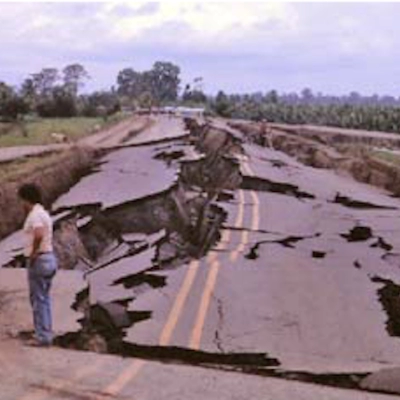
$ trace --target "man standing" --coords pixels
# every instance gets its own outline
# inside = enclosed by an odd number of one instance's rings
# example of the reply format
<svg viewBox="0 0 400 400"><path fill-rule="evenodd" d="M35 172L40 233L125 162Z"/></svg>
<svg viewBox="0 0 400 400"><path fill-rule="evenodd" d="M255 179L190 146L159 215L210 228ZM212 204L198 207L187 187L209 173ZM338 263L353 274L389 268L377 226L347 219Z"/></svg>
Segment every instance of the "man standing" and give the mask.
<svg viewBox="0 0 400 400"><path fill-rule="evenodd" d="M53 227L52 220L48 212L43 207L42 197L40 189L35 184L28 184L21 186L18 192L23 204L27 217L24 226L24 231L26 235L26 240L25 255L27 263L30 301L32 307L35 332L35 340L33 345L42 346L50 346L53 340L52 333L52 319L50 294L51 284L57 269L57 261L53 251Z"/></svg>

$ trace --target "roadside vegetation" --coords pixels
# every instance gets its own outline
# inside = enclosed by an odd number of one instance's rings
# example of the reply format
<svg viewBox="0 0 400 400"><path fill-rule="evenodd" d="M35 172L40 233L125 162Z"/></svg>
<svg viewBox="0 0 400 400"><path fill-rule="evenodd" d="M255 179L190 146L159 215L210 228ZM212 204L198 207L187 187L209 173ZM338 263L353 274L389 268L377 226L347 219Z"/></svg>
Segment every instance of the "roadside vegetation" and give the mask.
<svg viewBox="0 0 400 400"><path fill-rule="evenodd" d="M65 136L67 142L73 142L98 131L125 118L125 114L121 113L117 113L106 119L102 117L81 117L59 118L32 118L22 121L17 121L0 124L0 147L5 147L16 146L53 144L57 141L51 134L61 135Z"/></svg>
<svg viewBox="0 0 400 400"><path fill-rule="evenodd" d="M61 138L67 141L73 141L96 131L107 124L117 122L128 112L138 108L150 108L178 100L179 81L180 67L168 62L156 62L151 69L139 72L131 68L127 68L119 72L116 78L117 85L109 90L97 91L89 93L82 93L82 89L91 77L82 64L70 64L61 70L47 67L37 72L31 74L18 86L12 86L0 81L0 147L52 143Z"/></svg>
<svg viewBox="0 0 400 400"><path fill-rule="evenodd" d="M315 94L309 89L305 89L300 93L279 94L275 89L267 93L228 95L220 91L212 101L215 113L224 117L254 120L258 121L264 119L271 122L294 124L309 124L325 126L331 126L352 129L359 129L400 133L400 99L389 96L363 96L356 92L343 96L330 96L319 93Z"/></svg>
<svg viewBox="0 0 400 400"><path fill-rule="evenodd" d="M25 122L10 123L4 128L0 138L0 147L32 145L40 145L53 143L56 141L51 136L53 133L65 135L68 141L74 141L91 133L102 127L104 123L102 118L76 117L72 118L37 119Z"/></svg>
<svg viewBox="0 0 400 400"><path fill-rule="evenodd" d="M30 143L47 143L49 131L57 131L65 129L67 134L73 139L90 131L90 126L99 124L97 118L107 120L121 111L150 110L155 107L176 106L202 107L210 115L259 121L265 119L271 122L294 124L309 124L347 128L392 132L400 133L400 98L374 95L364 96L356 92L341 96L333 96L313 92L309 87L298 93L279 93L275 90L253 93L229 94L219 91L215 96L204 92L205 83L202 77L196 77L193 81L182 84L180 66L167 61L156 61L150 69L139 71L133 67L124 68L115 76L115 85L106 90L83 93L83 89L91 76L82 64L71 64L62 69L47 67L31 74L16 87L0 81L0 146ZM30 118L39 119L57 119L57 122L29 123ZM60 118L72 119L69 124L63 121L59 127ZM75 127L81 127L83 133L78 133ZM9 130L9 124L16 125ZM35 132L44 129L39 133Z"/></svg>

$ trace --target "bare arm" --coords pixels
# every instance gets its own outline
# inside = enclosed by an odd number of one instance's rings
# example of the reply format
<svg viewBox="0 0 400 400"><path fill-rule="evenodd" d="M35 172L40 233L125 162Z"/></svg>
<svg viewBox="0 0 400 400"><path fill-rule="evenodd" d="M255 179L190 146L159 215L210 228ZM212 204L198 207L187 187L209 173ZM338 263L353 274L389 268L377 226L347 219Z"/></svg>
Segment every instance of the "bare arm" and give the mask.
<svg viewBox="0 0 400 400"><path fill-rule="evenodd" d="M32 252L30 255L30 259L32 262L37 258L41 244L43 240L44 234L44 228L42 227L37 227L39 228L34 228L33 235L33 239Z"/></svg>

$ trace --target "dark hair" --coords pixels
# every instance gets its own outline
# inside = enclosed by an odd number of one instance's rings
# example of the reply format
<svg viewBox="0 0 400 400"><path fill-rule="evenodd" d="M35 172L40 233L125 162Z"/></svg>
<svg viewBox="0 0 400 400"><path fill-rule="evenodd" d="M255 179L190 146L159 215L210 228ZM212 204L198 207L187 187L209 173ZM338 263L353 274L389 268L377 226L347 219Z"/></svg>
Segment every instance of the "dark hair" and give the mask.
<svg viewBox="0 0 400 400"><path fill-rule="evenodd" d="M43 204L41 191L40 189L37 185L33 184L24 184L19 188L18 193L19 197L24 200L32 204Z"/></svg>

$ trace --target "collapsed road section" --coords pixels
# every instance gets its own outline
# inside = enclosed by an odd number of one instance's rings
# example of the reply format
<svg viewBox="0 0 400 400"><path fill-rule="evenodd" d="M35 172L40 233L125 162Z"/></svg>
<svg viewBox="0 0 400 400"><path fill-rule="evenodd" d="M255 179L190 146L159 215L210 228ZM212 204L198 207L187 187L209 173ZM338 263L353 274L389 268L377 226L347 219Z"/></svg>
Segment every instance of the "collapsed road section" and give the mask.
<svg viewBox="0 0 400 400"><path fill-rule="evenodd" d="M56 246L63 268L83 270L89 286L77 295L74 308L81 312L81 329L77 332L63 332L56 340L61 347L113 353L129 356L236 369L247 372L357 389L367 387L365 380L384 367L397 368L399 356L395 305L400 275L396 260L400 257L400 233L396 223L400 202L386 193L325 170L305 166L283 153L252 143L245 135L214 123L200 124L192 120L186 122L187 134L182 137L183 128L178 119L162 129L177 129L181 137L122 147L104 156L93 173L84 178L55 204ZM13 252L9 266L19 263Z"/></svg>

